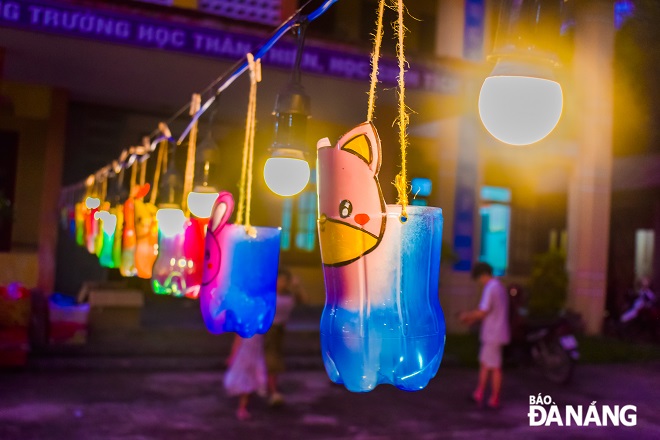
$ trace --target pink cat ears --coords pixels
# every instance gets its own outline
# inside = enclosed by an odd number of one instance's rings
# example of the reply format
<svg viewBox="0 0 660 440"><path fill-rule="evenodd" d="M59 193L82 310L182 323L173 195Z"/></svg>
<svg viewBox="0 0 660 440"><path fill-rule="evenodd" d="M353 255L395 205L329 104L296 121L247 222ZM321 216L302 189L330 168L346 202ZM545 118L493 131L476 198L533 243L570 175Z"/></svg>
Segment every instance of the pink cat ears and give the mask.
<svg viewBox="0 0 660 440"><path fill-rule="evenodd" d="M375 127L372 122L365 122L357 126L341 137L334 148L348 152L358 157L366 163L376 177L380 171L382 153L381 152L381 144L379 136ZM326 148L333 148L329 138L323 138L317 142L317 151Z"/></svg>
<svg viewBox="0 0 660 440"><path fill-rule="evenodd" d="M214 205L208 227L209 231L215 235L217 235L222 228L227 223L233 212L234 208L234 200L231 193L224 191L218 194L218 197Z"/></svg>

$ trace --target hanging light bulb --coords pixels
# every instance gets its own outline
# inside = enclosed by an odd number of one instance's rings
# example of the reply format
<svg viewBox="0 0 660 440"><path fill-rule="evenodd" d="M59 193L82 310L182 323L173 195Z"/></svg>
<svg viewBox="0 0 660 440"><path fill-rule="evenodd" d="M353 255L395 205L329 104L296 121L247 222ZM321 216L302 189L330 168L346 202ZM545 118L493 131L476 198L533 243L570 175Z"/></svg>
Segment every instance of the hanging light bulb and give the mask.
<svg viewBox="0 0 660 440"><path fill-rule="evenodd" d="M182 210L177 207L170 207L170 205L161 205L161 208L157 211L156 218L158 222L159 232L167 238L170 238L183 233L185 229L185 224L187 220Z"/></svg>
<svg viewBox="0 0 660 440"><path fill-rule="evenodd" d="M307 185L310 178L310 168L304 154L306 137L306 127L310 112L310 100L303 87L300 80L300 65L302 58L306 20L297 25L295 29L298 48L291 80L278 95L273 113L276 117L275 138L271 151L271 156L265 164L264 173L265 181L270 190L279 195L287 197L300 193Z"/></svg>
<svg viewBox="0 0 660 440"><path fill-rule="evenodd" d="M100 205L100 199L95 197L87 197L85 203L86 207L91 210L98 209Z"/></svg>
<svg viewBox="0 0 660 440"><path fill-rule="evenodd" d="M94 218L101 221L101 228L105 234L109 236L114 234L116 229L117 223L117 216L109 212L104 210L105 211L99 211L94 214Z"/></svg>
<svg viewBox="0 0 660 440"><path fill-rule="evenodd" d="M563 106L563 95L561 85L555 81L549 69L537 69L520 62L500 61L491 74L483 83L479 98L479 114L484 125L488 132L500 141L513 145L527 145L540 141L552 132L560 120Z"/></svg>
<svg viewBox="0 0 660 440"><path fill-rule="evenodd" d="M563 26L562 19L568 9L564 2L540 2L536 0L504 0L501 6L495 50L489 58L496 60L494 69L484 82L480 91L478 106L480 117L487 131L495 138L505 143L519 146L532 144L545 138L554 130L560 119L563 108L563 94L561 85L556 81L553 70L559 65L558 58L554 51L561 45L558 39L562 34Z"/></svg>
<svg viewBox="0 0 660 440"><path fill-rule="evenodd" d="M95 219L100 222L102 234L97 234L101 238L96 246L96 250L100 265L104 267L111 268L115 267L113 256L113 247L117 224L117 216L104 209L93 214Z"/></svg>
<svg viewBox="0 0 660 440"><path fill-rule="evenodd" d="M293 149L278 149L273 151L272 155L267 161L264 170L264 175L266 183L271 191L282 196L292 196L301 192L308 184L310 177L310 167L303 154L302 151Z"/></svg>
<svg viewBox="0 0 660 440"><path fill-rule="evenodd" d="M210 217L213 206L219 194L216 188L209 186L197 186L188 194L187 201L189 210L196 218L206 219Z"/></svg>
<svg viewBox="0 0 660 440"><path fill-rule="evenodd" d="M197 183L187 197L187 206L193 216L198 219L208 219L211 215L212 208L219 194L218 190L214 186L209 184L211 171L217 162L217 143L214 138L221 135L218 132L218 126L214 123L216 116L216 110L211 112L209 123L210 127L205 137L196 148L196 162L201 165L200 169L195 172L194 176Z"/></svg>

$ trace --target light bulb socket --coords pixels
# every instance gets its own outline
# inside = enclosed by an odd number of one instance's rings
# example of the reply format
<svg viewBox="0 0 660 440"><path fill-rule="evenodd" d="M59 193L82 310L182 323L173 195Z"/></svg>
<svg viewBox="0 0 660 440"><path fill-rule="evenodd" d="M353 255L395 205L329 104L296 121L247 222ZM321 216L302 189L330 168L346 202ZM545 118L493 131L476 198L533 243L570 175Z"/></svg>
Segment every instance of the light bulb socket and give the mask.
<svg viewBox="0 0 660 440"><path fill-rule="evenodd" d="M302 151L297 149L287 148L270 148L270 158L282 158L297 159L307 161L306 154Z"/></svg>
<svg viewBox="0 0 660 440"><path fill-rule="evenodd" d="M210 193L218 193L218 190L214 187L210 185L197 185L194 187L192 192L207 194Z"/></svg>
<svg viewBox="0 0 660 440"><path fill-rule="evenodd" d="M156 206L159 210L164 209L179 209L182 207L178 204L174 203L160 203Z"/></svg>
<svg viewBox="0 0 660 440"><path fill-rule="evenodd" d="M301 83L291 81L278 93L273 114L276 116L282 114L303 115L308 118L311 112L311 102L310 98L306 93L304 88Z"/></svg>
<svg viewBox="0 0 660 440"><path fill-rule="evenodd" d="M498 56L497 62L489 76L519 76L540 78L551 80L555 80L555 75L554 71L558 64L556 58L532 55L528 56L524 54L507 54Z"/></svg>

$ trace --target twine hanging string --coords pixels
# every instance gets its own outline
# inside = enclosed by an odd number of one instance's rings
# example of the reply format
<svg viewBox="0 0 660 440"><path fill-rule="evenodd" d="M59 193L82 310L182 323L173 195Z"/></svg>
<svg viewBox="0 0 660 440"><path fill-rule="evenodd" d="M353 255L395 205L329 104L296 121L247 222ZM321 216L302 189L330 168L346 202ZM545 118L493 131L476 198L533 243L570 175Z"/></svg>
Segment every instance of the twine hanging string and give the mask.
<svg viewBox="0 0 660 440"><path fill-rule="evenodd" d="M146 182L147 161L149 157L150 145L150 141L149 137L143 137L143 146L145 154L141 156L139 161L140 165L140 186L143 188Z"/></svg>
<svg viewBox="0 0 660 440"><path fill-rule="evenodd" d="M248 107L246 118L246 130L244 144L241 176L241 180L239 186L239 200L236 224L244 224L246 232L253 237L256 231L251 226L250 220L252 187L253 173L252 174L256 125L257 85L261 80L261 65L260 60L255 60L252 54L248 52L247 57L249 66L250 78L250 89Z"/></svg>
<svg viewBox="0 0 660 440"><path fill-rule="evenodd" d="M106 201L107 195L108 178L107 173L103 178L101 185L101 191L100 198L102 204Z"/></svg>
<svg viewBox="0 0 660 440"><path fill-rule="evenodd" d="M91 175L87 177L85 184L86 189L85 192L85 198L83 202L86 202L86 198L93 197L95 186L95 180L96 178L94 174Z"/></svg>
<svg viewBox="0 0 660 440"><path fill-rule="evenodd" d="M193 123L188 140L188 150L183 189L182 204L182 210L189 216L187 201L188 194L193 190L194 173L195 167L196 147L198 131L198 123L196 119ZM201 104L201 95L193 93L190 106L190 116L194 116L199 111Z"/></svg>
<svg viewBox="0 0 660 440"><path fill-rule="evenodd" d="M378 80L380 53L382 44L383 34L383 19L385 3L385 0L380 0L377 17L377 28L374 37L374 48L371 59L372 70L370 77L370 84L368 108L367 121L371 122L373 119L375 109L376 93L376 89Z"/></svg>
<svg viewBox="0 0 660 440"><path fill-rule="evenodd" d="M407 207L409 203L408 196L407 163L407 150L408 144L407 129L409 121L409 115L405 103L405 68L407 63L405 58L404 47L405 28L404 23L404 7L403 0L397 0L398 19L395 26L395 34L397 38L397 54L399 70L398 85L398 108L399 112L397 122L399 130L399 140L401 151L401 172L395 177L395 186L398 192L398 199L397 203L402 206L401 221L403 222L407 221Z"/></svg>
<svg viewBox="0 0 660 440"><path fill-rule="evenodd" d="M159 145L156 168L153 181L153 189L152 187L149 203L154 205L156 202L158 192L159 182L161 171L163 167L164 158L167 152L167 140L162 140Z"/></svg>
<svg viewBox="0 0 660 440"><path fill-rule="evenodd" d="M133 164L131 168L130 186L129 191L129 197L131 197L134 191L136 185L138 166L139 168L139 161L136 160Z"/></svg>
<svg viewBox="0 0 660 440"><path fill-rule="evenodd" d="M183 142L196 122L211 106L219 95L232 85L237 78L249 69L248 62L239 59L231 68L202 91L201 95L206 96L210 93L214 94L205 101L195 113L190 122L178 139L173 139L169 133L169 141L179 145ZM307 11L317 0L308 0L300 7L285 21L278 27L264 43L255 50L254 57L259 60L268 53L283 36L287 35L289 31L300 22L301 17L305 17L306 21L310 23L322 16L337 0L324 0L322 4L308 14ZM68 194L74 198L95 189L96 185L91 189L88 184L86 191L83 182L62 189L62 194ZM161 123L147 138L147 153L153 152L162 138ZM186 104L175 113L167 122L173 122L187 112L192 113L190 104ZM127 169L131 166L121 159L120 166ZM142 165L147 158L148 154L143 156ZM145 185L145 179L141 177L141 184ZM145 169L143 165L140 169L143 173ZM104 170L100 169L95 175Z"/></svg>

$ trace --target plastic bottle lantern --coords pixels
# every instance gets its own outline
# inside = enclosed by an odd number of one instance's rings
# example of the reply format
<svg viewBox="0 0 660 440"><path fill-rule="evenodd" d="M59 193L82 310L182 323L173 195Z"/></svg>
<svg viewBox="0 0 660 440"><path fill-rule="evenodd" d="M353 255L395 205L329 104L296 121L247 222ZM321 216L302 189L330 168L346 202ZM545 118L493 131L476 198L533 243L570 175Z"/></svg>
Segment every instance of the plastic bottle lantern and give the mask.
<svg viewBox="0 0 660 440"><path fill-rule="evenodd" d="M152 274L152 288L156 294L170 294L176 296L185 296L195 272L200 272L200 268L195 265L193 259L188 257L185 252L187 232L191 227L191 222L177 205L162 205L157 214L159 233L158 256L154 264ZM196 292L188 294L193 297L197 297Z"/></svg>
<svg viewBox="0 0 660 440"><path fill-rule="evenodd" d="M119 205L114 208L112 212L117 218L117 224L115 232L114 239L112 246L112 252L113 268L120 268L121 265L122 251L123 229L124 225L124 209L123 205Z"/></svg>
<svg viewBox="0 0 660 440"><path fill-rule="evenodd" d="M208 219L195 217L191 215L185 234L184 249L184 255L186 260L190 266L187 274L185 296L192 299L198 299L202 282L205 246L205 236Z"/></svg>
<svg viewBox="0 0 660 440"><path fill-rule="evenodd" d="M106 201L94 214L94 218L96 221L97 232L95 238L94 250L94 254L100 259L103 252L104 241L105 235L103 228L103 218L106 214L102 213L108 213L109 205ZM111 258L111 245L106 251L108 258ZM116 224L116 219L114 219L112 223Z"/></svg>
<svg viewBox="0 0 660 440"><path fill-rule="evenodd" d="M95 215L100 205L100 201L98 198L88 197L85 202L87 210L85 218L85 230L86 228L85 236L86 246L89 253L95 254L96 246L96 240L98 232L98 222Z"/></svg>
<svg viewBox="0 0 660 440"><path fill-rule="evenodd" d="M135 200L134 204L135 214L136 249L135 252L135 265L137 276L146 279L150 279L152 275L152 269L158 253L158 226L156 218L157 209L155 205L138 200Z"/></svg>
<svg viewBox="0 0 660 440"><path fill-rule="evenodd" d="M137 244L135 220L135 203L137 198L142 198L150 191L150 184L145 184L134 188L129 197L124 204L123 208L124 224L122 233L121 250L121 257L120 272L123 277L133 277L138 273L135 264L136 244Z"/></svg>
<svg viewBox="0 0 660 440"><path fill-rule="evenodd" d="M369 391L382 383L392 384L401 389L410 391L422 389L436 373L440 365L445 343L445 324L438 298L438 289L442 225L442 214L439 208L409 206L407 221L401 222L401 205L385 205L378 179L381 157L380 140L373 124L367 122L355 128L341 138L334 148L326 138L318 142L319 235L327 298L321 321L321 346L326 371L333 382L342 383L351 391L362 392Z"/></svg>
<svg viewBox="0 0 660 440"><path fill-rule="evenodd" d="M68 234L71 239L77 239L77 204L74 206L70 206L67 210L68 219L67 230Z"/></svg>
<svg viewBox="0 0 660 440"><path fill-rule="evenodd" d="M108 268L114 268L113 249L117 224L117 215L112 212L103 210L96 213L95 216L100 222L101 228L100 227L101 232L97 235L101 237L101 245L96 247L101 250L98 252L99 262L101 266ZM114 208L110 211L116 211Z"/></svg>
<svg viewBox="0 0 660 440"><path fill-rule="evenodd" d="M75 235L76 243L80 246L86 246L86 212L87 208L83 202L75 204Z"/></svg>
<svg viewBox="0 0 660 440"><path fill-rule="evenodd" d="M211 333L235 332L244 338L252 336L257 333L265 333L271 326L275 310L276 290L280 243L280 228L257 227L250 230L254 233L250 236L243 225L226 224L233 211L234 203L232 195L227 192L221 192L214 206L207 231L203 281L200 294L200 307L206 326Z"/></svg>
<svg viewBox="0 0 660 440"><path fill-rule="evenodd" d="M190 298L194 299L198 298L202 282L206 231L215 201L217 200L219 194L216 189L210 186L199 186L189 193L187 200L189 209L191 214L190 219L190 223L186 230L186 235L184 249L185 258L193 263L193 267L197 269L189 272L187 279L187 287L185 295Z"/></svg>

